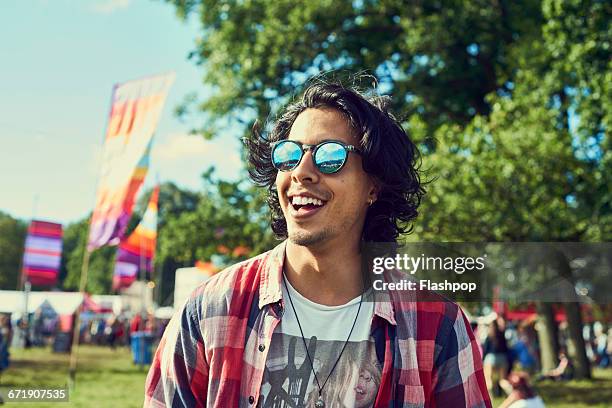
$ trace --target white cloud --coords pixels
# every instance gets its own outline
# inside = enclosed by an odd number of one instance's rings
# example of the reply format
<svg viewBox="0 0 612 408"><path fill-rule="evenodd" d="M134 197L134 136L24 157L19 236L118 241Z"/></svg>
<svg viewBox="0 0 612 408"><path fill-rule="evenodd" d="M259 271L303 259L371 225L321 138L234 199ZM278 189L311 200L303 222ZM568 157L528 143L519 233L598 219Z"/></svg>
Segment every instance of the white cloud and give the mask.
<svg viewBox="0 0 612 408"><path fill-rule="evenodd" d="M91 8L94 12L101 14L110 14L116 11L127 8L130 4L131 0L105 0L103 1L99 1L93 4Z"/></svg>
<svg viewBox="0 0 612 408"><path fill-rule="evenodd" d="M206 140L200 136L185 134L172 134L160 144L154 144L153 149L153 158L164 162L189 159L195 158L200 159L217 160L221 159L225 162L229 162L233 164L240 164L241 160L239 152L234 146L229 146L221 140L214 140L210 141Z"/></svg>
<svg viewBox="0 0 612 408"><path fill-rule="evenodd" d="M235 179L244 165L240 153L240 143L229 136L212 140L205 140L200 136L181 133L173 133L153 143L151 172L159 172L162 179L167 180L172 180L190 188L200 188L202 181L200 175L210 166L215 166L218 176L224 179Z"/></svg>

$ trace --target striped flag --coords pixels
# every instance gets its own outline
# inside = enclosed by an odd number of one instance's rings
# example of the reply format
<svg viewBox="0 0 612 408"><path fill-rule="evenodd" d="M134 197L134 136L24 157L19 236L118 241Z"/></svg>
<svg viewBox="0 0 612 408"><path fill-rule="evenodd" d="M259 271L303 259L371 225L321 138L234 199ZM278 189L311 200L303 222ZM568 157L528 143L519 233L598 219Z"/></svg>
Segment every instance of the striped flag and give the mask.
<svg viewBox="0 0 612 408"><path fill-rule="evenodd" d="M32 220L29 227L25 243L22 277L33 285L44 286L54 286L57 282L58 273L61 261L62 245L62 224L36 220Z"/></svg>
<svg viewBox="0 0 612 408"><path fill-rule="evenodd" d="M113 279L113 289L116 290L122 288L129 287L138 277L138 272L142 269L146 270L147 278L151 276L153 268L153 260L155 253L157 233L157 224L159 189L158 185L153 191L146 210L140 223L128 238L121 241L118 248Z"/></svg>
<svg viewBox="0 0 612 408"><path fill-rule="evenodd" d="M113 91L111 109L104 146L100 179L97 193L96 204L92 215L88 247L89 252L104 245L117 245L132 213L134 198L142 183L138 177L139 167L144 157L148 157L147 152L167 95L174 78L174 74L167 74L131 81L116 85Z"/></svg>

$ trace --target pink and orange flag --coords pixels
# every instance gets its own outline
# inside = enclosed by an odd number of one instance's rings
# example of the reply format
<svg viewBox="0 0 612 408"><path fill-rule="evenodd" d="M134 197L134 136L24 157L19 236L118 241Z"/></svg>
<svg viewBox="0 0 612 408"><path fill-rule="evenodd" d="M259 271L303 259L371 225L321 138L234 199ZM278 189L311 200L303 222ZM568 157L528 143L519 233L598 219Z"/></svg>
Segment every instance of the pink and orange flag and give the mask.
<svg viewBox="0 0 612 408"><path fill-rule="evenodd" d="M155 253L157 232L159 185L153 191L146 210L141 221L131 235L120 242L117 253L113 278L113 289L116 290L121 288L128 287L138 278L139 271L144 270L149 278L153 269L153 261Z"/></svg>
<svg viewBox="0 0 612 408"><path fill-rule="evenodd" d="M88 245L89 252L104 245L116 245L123 234L133 210L134 199L142 183L148 167L148 151L150 150L151 140L159 119L168 92L174 80L174 74L166 74L119 84L114 87L109 121L104 146L102 165L95 207L92 215Z"/></svg>

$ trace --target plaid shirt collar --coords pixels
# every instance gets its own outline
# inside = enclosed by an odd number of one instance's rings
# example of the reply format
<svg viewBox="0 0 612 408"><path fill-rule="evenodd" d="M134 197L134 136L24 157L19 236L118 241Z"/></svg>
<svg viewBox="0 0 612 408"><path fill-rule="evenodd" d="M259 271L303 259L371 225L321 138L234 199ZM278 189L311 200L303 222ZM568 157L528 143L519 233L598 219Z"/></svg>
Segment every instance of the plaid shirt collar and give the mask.
<svg viewBox="0 0 612 408"><path fill-rule="evenodd" d="M277 303L282 300L282 296L281 283L285 257L285 252L287 240L285 240L275 247L270 253L270 257L267 261L263 263L260 283L259 288L259 301L258 305L260 309L269 304ZM394 312L393 302L376 299L374 309L374 315L378 316L384 319L392 325L397 325ZM391 299L391 296L387 291L381 294L376 294L381 298Z"/></svg>

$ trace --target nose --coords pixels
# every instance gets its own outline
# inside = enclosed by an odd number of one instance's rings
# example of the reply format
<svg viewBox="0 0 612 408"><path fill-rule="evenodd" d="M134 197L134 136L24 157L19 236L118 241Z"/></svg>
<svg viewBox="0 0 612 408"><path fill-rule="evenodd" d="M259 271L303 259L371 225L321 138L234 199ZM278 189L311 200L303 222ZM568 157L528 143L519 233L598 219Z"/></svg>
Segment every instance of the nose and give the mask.
<svg viewBox="0 0 612 408"><path fill-rule="evenodd" d="M319 173L313 162L312 150L309 150L305 152L299 164L296 168L291 171L291 177L294 182L297 182L302 184L307 183L317 183L319 179Z"/></svg>

